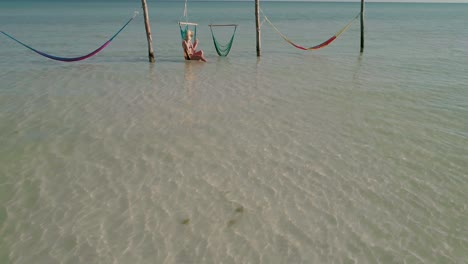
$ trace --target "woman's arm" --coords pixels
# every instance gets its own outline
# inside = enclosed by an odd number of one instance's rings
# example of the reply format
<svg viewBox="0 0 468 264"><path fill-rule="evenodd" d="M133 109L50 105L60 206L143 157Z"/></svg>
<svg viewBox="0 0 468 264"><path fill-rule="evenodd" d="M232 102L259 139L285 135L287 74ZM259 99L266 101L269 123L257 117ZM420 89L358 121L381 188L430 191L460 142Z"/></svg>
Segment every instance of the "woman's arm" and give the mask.
<svg viewBox="0 0 468 264"><path fill-rule="evenodd" d="M196 39L193 45L193 50L196 50L198 43L198 39Z"/></svg>

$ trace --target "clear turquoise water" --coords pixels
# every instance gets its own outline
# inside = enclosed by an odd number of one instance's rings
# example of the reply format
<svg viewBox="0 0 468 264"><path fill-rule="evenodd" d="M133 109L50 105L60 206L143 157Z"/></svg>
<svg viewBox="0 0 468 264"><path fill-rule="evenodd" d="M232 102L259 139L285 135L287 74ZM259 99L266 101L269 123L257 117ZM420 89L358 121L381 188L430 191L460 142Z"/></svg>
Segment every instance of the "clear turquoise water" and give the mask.
<svg viewBox="0 0 468 264"><path fill-rule="evenodd" d="M80 63L58 63L38 56L2 35L0 42L0 263L466 263L468 249L468 123L468 53L467 4L399 4L369 3L366 7L366 45L364 54L359 54L359 22L354 25L328 48L313 52L298 51L284 42L266 22L262 28L262 57L256 58L253 2L189 2L189 20L199 23L199 38L209 63L183 62L177 22L183 14L183 2L148 2L157 64L147 64L145 31L141 14L99 55ZM40 50L60 56L80 56L98 47L140 8L139 1L100 1L0 1L0 29ZM300 45L313 46L330 37L360 11L359 3L308 3L264 2L261 8L282 32ZM231 54L226 58L217 58L208 28L209 23L238 23L239 27ZM220 38L230 35L219 31Z"/></svg>

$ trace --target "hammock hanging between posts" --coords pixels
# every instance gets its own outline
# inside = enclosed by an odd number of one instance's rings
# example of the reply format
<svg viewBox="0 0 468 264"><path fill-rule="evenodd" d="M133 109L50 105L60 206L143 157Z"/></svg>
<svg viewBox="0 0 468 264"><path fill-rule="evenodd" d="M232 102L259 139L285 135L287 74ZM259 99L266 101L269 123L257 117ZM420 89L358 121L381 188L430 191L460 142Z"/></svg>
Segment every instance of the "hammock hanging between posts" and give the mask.
<svg viewBox="0 0 468 264"><path fill-rule="evenodd" d="M227 56L231 50L234 38L237 28L238 24L209 24L213 41L216 50L219 56ZM232 36L227 44L223 45L215 38L213 30L213 27L234 27L233 33Z"/></svg>
<svg viewBox="0 0 468 264"><path fill-rule="evenodd" d="M337 33L327 40L317 45L310 47L305 47L298 45L294 43L290 40L275 27L275 26L268 18L263 12L264 11L260 10L262 13L264 17L265 21L267 21L283 39L290 44L295 47L302 50L316 50L327 46L335 40L348 29L355 20L359 17L361 13L360 13L355 17L346 25L339 31Z"/></svg>
<svg viewBox="0 0 468 264"><path fill-rule="evenodd" d="M53 60L65 62L74 62L84 60L93 56L100 52L102 50L109 45L112 40L134 19L138 13L139 12L135 12L134 16L127 21L112 37L101 46L92 52L86 55L77 57L61 57L48 54L38 50L22 42L10 35L3 31L0 31L3 34L16 42L29 49L37 53L38 54Z"/></svg>

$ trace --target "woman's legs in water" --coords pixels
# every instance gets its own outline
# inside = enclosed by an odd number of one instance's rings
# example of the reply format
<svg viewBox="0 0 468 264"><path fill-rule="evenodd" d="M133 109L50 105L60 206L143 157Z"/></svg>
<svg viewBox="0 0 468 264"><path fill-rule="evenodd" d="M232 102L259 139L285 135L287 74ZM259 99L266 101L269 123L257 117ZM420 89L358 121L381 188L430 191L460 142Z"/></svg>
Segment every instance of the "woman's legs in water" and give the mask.
<svg viewBox="0 0 468 264"><path fill-rule="evenodd" d="M202 50L198 50L200 51L196 51L192 54L190 59L193 60L201 60L205 62L207 62L206 58L205 58Z"/></svg>

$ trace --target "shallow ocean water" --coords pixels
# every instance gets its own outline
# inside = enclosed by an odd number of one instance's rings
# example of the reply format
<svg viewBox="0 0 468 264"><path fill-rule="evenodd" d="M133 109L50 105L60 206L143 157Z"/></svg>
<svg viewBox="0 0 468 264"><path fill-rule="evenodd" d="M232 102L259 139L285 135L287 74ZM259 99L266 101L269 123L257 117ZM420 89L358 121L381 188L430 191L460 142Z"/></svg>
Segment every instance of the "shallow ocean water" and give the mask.
<svg viewBox="0 0 468 264"><path fill-rule="evenodd" d="M0 43L0 263L466 263L468 240L467 220L468 100L467 82L468 36L465 26L468 4L367 4L366 15L366 45L364 54L359 54L359 21L327 48L313 52L302 52L288 45L265 23L262 28L262 57L256 58L252 2L194 2L189 4L189 17L199 23L199 38L209 63L183 62L177 23L183 12L183 2L149 2L157 63L147 64L144 28L141 14L101 54L80 63L58 63L38 56L3 36ZM0 3L0 20L3 30L37 49L57 55L82 55L99 46L119 28L140 6L123 0L110 6L105 2L37 3L21 1L13 3ZM360 11L357 3L270 3L262 3L263 10L278 28L301 45L315 45L331 36ZM225 58L218 57L212 45L208 23L239 23L231 55ZM229 9L230 14L220 12L221 7Z"/></svg>

